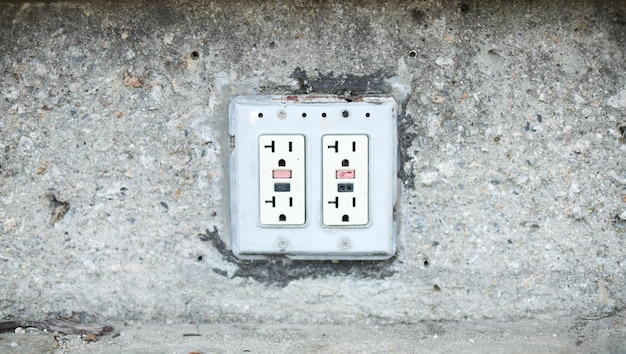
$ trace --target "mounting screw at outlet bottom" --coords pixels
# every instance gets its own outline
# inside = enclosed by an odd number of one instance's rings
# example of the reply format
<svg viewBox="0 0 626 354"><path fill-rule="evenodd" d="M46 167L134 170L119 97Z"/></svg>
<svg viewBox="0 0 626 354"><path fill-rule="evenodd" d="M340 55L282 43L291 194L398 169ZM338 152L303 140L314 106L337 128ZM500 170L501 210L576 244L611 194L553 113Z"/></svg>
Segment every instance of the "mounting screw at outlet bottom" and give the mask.
<svg viewBox="0 0 626 354"><path fill-rule="evenodd" d="M340 242L340 247L343 249L347 249L351 247L351 243L349 239L342 239Z"/></svg>
<svg viewBox="0 0 626 354"><path fill-rule="evenodd" d="M288 241L283 239L278 242L279 249L280 248L282 250L286 249L288 246Z"/></svg>

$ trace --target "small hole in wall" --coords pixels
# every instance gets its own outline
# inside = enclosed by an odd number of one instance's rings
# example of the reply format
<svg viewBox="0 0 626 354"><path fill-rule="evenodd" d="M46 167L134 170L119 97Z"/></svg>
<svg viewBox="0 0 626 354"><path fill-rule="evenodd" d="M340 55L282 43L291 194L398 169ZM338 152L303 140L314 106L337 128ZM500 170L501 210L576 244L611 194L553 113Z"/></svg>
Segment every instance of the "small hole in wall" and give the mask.
<svg viewBox="0 0 626 354"><path fill-rule="evenodd" d="M258 117L261 118L263 118L263 113L258 113Z"/></svg>
<svg viewBox="0 0 626 354"><path fill-rule="evenodd" d="M441 289L436 283L433 287L432 291L435 292L440 292L441 290Z"/></svg>
<svg viewBox="0 0 626 354"><path fill-rule="evenodd" d="M414 50L412 50L408 52L409 57L414 58L417 56L417 52Z"/></svg>
<svg viewBox="0 0 626 354"><path fill-rule="evenodd" d="M342 115L345 119L346 118L349 116L349 112L344 110L342 113Z"/></svg>
<svg viewBox="0 0 626 354"><path fill-rule="evenodd" d="M327 117L327 114L326 113L322 113L322 117L325 118Z"/></svg>
<svg viewBox="0 0 626 354"><path fill-rule="evenodd" d="M425 259L423 262L424 267L429 267L429 263L428 259Z"/></svg>
<svg viewBox="0 0 626 354"><path fill-rule="evenodd" d="M305 118L307 117L307 114L306 113L302 113L302 117Z"/></svg>
<svg viewBox="0 0 626 354"><path fill-rule="evenodd" d="M203 256L201 255L200 254L197 258L198 263L199 262L202 262L203 260Z"/></svg>
<svg viewBox="0 0 626 354"><path fill-rule="evenodd" d="M370 117L370 113L366 113L365 116L365 117L369 118Z"/></svg>
<svg viewBox="0 0 626 354"><path fill-rule="evenodd" d="M190 55L191 59L195 60L199 59L200 55L201 54L197 51L192 51Z"/></svg>

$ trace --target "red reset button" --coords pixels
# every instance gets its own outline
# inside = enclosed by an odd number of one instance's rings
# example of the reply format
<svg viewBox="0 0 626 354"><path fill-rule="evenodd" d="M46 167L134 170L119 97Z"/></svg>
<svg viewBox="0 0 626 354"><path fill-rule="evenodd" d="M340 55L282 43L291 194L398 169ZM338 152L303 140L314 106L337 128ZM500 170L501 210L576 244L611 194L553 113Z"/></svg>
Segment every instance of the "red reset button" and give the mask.
<svg viewBox="0 0 626 354"><path fill-rule="evenodd" d="M276 179L277 178L284 179L288 179L292 178L292 171L290 170L273 170L272 173L272 177Z"/></svg>
<svg viewBox="0 0 626 354"><path fill-rule="evenodd" d="M337 170L336 173L336 179L354 179L355 177L355 170Z"/></svg>

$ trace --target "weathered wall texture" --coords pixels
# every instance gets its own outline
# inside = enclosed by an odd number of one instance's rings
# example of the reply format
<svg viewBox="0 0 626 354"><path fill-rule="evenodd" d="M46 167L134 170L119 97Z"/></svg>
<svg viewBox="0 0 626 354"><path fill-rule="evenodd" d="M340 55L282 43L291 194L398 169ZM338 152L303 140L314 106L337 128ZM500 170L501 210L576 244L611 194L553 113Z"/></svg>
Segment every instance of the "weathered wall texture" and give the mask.
<svg viewBox="0 0 626 354"><path fill-rule="evenodd" d="M152 1L116 2L0 3L0 317L63 317L155 321L215 321L246 320L323 323L358 321L384 323L487 318L506 319L602 314L626 307L626 8L623 2L484 1L326 2L298 0L264 2ZM400 104L401 168L398 257L386 262L292 262L281 260L237 262L229 252L227 102L234 95L264 93L391 94Z"/></svg>

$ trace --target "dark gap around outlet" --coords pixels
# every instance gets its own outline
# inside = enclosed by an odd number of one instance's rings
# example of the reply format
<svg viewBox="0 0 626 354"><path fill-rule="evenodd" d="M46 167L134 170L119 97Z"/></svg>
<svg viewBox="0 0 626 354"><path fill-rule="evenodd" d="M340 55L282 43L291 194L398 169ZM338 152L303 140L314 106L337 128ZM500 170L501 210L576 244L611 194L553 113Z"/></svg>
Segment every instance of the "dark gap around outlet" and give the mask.
<svg viewBox="0 0 626 354"><path fill-rule="evenodd" d="M370 75L364 75L360 76L349 73L337 75L334 72L324 73L317 70L309 73L298 66L293 71L290 77L296 80L300 83L300 88L293 94L307 94L312 93L331 94L339 96L347 102L356 101L361 97L358 96L387 94L391 93L392 89L387 80L398 73L378 69Z"/></svg>
<svg viewBox="0 0 626 354"><path fill-rule="evenodd" d="M306 278L319 278L343 276L355 277L361 279L384 279L393 276L396 272L394 265L398 260L396 256L386 260L344 260L340 261L296 260L280 257L270 257L260 260L240 260L235 257L232 252L223 241L217 227L213 226L212 230L208 228L197 236L202 241L208 243L220 253L225 261L237 267L233 274L219 269L213 271L229 279L236 278L251 278L265 285L283 288L290 284L294 280Z"/></svg>
<svg viewBox="0 0 626 354"><path fill-rule="evenodd" d="M210 247L214 247L235 270L224 271L219 274L231 279L253 279L263 285L281 287L288 286L293 280L341 277L346 277L358 279L384 279L394 276L398 269L395 264L402 264L403 260L399 259L395 256L387 260L343 260L339 261L301 260L296 260L281 256L268 256L264 259L246 260L237 259L227 245L222 241L226 236L220 237L220 233L215 226L208 226L205 232L200 233L198 237ZM300 83L300 88L294 93L303 94L311 93L316 94L335 94L349 101L358 99L361 95L390 94L392 90L388 83L389 78L395 76L397 72L377 71L369 75L357 76L349 73L337 76L333 73L322 73L318 71L309 73L297 67L291 76ZM399 114L399 123L415 123L405 114L406 100ZM415 130L405 128L402 142L413 141L408 135ZM302 113L302 120L318 117L321 121L320 112L311 111L312 117ZM363 115L370 118L370 111Z"/></svg>

